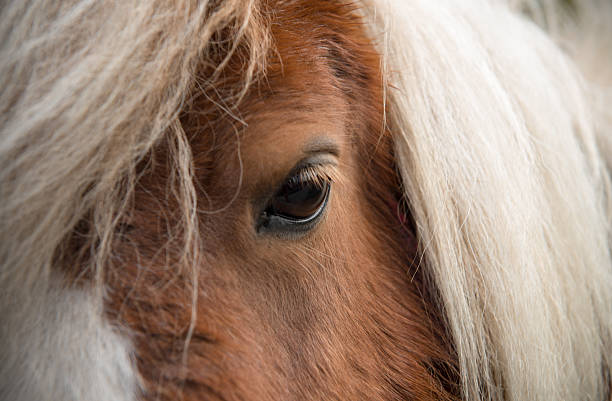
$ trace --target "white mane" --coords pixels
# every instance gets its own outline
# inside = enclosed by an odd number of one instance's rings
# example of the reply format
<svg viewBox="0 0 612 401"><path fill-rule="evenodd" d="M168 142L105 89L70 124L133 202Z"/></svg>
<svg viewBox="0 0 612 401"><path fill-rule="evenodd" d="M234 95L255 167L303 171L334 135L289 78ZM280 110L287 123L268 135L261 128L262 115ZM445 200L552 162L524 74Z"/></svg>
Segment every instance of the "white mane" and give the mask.
<svg viewBox="0 0 612 401"><path fill-rule="evenodd" d="M597 148L596 127L601 135L610 135L612 126L596 126L600 120L588 100L585 83L565 54L535 25L509 12L505 6L479 1L396 1L390 1L376 25L385 35L384 53L389 73L389 123L394 134L406 196L415 217L422 256L422 265L436 287L459 358L465 399L563 400L602 399L610 389L601 372L609 375L612 353L612 268L609 249L609 177Z"/></svg>

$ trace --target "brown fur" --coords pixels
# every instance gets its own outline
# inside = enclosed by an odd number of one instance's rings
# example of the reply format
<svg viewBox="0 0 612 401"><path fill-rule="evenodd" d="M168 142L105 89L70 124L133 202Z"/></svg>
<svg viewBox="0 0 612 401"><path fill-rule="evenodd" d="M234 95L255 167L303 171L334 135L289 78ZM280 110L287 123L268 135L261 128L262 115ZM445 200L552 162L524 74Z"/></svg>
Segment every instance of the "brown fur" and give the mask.
<svg viewBox="0 0 612 401"><path fill-rule="evenodd" d="M132 212L126 217L114 260L107 272L109 317L127 327L135 343L138 368L144 380L145 399L226 400L251 399L339 399L455 399L458 393L456 359L416 260L416 242L413 232L402 227L396 215L398 185L389 134L384 128L382 83L379 60L352 5L333 1L297 1L262 4L276 51L270 53L266 74L251 88L238 107L214 105L215 99L236 91L246 50L240 47L220 76L214 92L207 88L194 92L191 104L183 113L182 122L194 154L203 255L198 270L195 323L191 332L193 285L191 274L175 269L180 256L178 205L171 193L172 175L165 160L173 144L165 142L140 166L143 173L134 197ZM299 240L256 234L253 221L264 201L302 157L301 146L317 137L327 137L339 144L338 167L340 177L332 186L332 194L323 223ZM199 73L205 78L209 67L203 65Z"/></svg>

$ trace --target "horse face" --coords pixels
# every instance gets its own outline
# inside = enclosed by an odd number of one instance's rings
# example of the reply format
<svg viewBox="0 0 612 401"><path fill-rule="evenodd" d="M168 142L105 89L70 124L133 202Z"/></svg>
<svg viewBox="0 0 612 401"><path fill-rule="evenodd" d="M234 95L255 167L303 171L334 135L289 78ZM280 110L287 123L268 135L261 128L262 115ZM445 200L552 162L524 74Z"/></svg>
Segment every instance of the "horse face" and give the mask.
<svg viewBox="0 0 612 401"><path fill-rule="evenodd" d="M607 57L610 9L603 1L566 2L503 1L307 0L90 2L30 0L2 3L0 19L0 144L0 400L127 400L336 400L449 399L610 400L612 370L612 263L610 255L610 125L608 79L612 59ZM541 32L523 14L539 19L551 32ZM567 55L573 54L587 76L582 77ZM384 69L376 48L384 48ZM561 39L565 52L549 39Z"/></svg>
<svg viewBox="0 0 612 401"><path fill-rule="evenodd" d="M119 245L125 265L108 277L112 293L109 308L112 318L129 324L135 338L136 352L147 395L172 398L180 391L188 398L209 397L216 399L336 399L448 398L441 375L431 373L433 365L453 365L439 326L425 314L420 274L413 263L416 244L413 234L398 219L397 181L390 138L384 127L382 84L378 56L364 33L358 17L346 6L307 3L285 8L270 23L277 52L270 54L265 79L254 84L235 110L211 108L212 95L200 95L181 118L195 162L198 212L203 246L194 271L179 274L171 267L180 258L166 235L174 225L172 211L181 209L165 194L172 175L163 161L169 147L160 149L145 164L149 170L138 185L128 231ZM229 69L241 71L241 58L233 57Z"/></svg>

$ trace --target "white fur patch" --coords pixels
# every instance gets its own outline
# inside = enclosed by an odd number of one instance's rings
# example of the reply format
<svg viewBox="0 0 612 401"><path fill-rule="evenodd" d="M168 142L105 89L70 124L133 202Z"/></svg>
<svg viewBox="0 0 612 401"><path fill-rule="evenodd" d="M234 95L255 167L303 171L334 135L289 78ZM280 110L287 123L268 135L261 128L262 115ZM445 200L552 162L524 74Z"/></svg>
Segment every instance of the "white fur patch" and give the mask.
<svg viewBox="0 0 612 401"><path fill-rule="evenodd" d="M2 321L0 328L0 399L17 401L40 400L109 400L120 401L135 400L138 388L137 374L130 357L130 344L103 319L101 305L93 301L94 297L82 291L56 288L36 293L9 296L5 294L0 296L0 314Z"/></svg>

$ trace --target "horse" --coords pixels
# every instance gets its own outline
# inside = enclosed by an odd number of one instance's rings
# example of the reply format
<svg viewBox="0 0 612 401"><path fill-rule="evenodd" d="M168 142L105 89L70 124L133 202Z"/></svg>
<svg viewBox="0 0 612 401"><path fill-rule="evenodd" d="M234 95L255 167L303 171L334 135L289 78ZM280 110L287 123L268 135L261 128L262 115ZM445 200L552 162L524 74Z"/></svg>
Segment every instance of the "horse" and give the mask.
<svg viewBox="0 0 612 401"><path fill-rule="evenodd" d="M29 400L610 400L612 341L612 262L610 252L610 110L610 5L604 1L292 0L62 1L27 0L0 5L0 195L0 400Z"/></svg>

